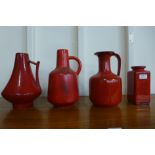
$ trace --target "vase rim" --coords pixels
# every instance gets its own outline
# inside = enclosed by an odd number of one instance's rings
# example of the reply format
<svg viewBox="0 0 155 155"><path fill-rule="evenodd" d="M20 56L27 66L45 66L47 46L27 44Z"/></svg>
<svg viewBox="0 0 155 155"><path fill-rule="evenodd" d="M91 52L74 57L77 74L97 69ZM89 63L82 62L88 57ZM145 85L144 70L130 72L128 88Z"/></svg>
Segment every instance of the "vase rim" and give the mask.
<svg viewBox="0 0 155 155"><path fill-rule="evenodd" d="M28 53L26 52L17 52L16 55L21 55L19 54L24 55L28 55Z"/></svg>
<svg viewBox="0 0 155 155"><path fill-rule="evenodd" d="M61 48L56 50L59 52L60 51L68 51L68 49L65 49Z"/></svg>
<svg viewBox="0 0 155 155"><path fill-rule="evenodd" d="M112 51L99 51L95 53L95 55L104 54L114 54L116 52Z"/></svg>
<svg viewBox="0 0 155 155"><path fill-rule="evenodd" d="M145 69L147 67L145 66L133 66L131 67L134 71L134 69Z"/></svg>

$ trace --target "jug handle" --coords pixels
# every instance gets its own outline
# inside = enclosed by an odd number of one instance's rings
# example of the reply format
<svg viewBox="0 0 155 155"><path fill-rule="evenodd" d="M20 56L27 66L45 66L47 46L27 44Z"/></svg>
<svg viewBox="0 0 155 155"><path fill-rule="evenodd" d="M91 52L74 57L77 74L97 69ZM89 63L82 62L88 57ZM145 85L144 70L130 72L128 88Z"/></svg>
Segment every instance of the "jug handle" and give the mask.
<svg viewBox="0 0 155 155"><path fill-rule="evenodd" d="M117 58L118 62L118 68L117 75L119 76L120 75L121 65L121 60L120 56L116 53L113 53L113 55Z"/></svg>
<svg viewBox="0 0 155 155"><path fill-rule="evenodd" d="M29 63L34 64L32 65L36 65L36 81L39 86L40 86L39 79L39 69L40 61L37 61L36 63L30 60Z"/></svg>
<svg viewBox="0 0 155 155"><path fill-rule="evenodd" d="M82 67L82 63L81 62L79 58L78 60L78 58L73 56L69 56L68 59L71 60L71 59L76 61L78 64L78 68L76 72L75 70L75 72L78 76L81 71Z"/></svg>

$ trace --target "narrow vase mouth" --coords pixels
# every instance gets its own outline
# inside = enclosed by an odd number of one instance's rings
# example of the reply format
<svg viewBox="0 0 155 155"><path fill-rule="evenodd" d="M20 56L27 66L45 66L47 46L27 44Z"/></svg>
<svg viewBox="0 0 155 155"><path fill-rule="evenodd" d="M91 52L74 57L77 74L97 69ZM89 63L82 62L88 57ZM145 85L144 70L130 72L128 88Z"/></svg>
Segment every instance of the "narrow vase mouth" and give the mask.
<svg viewBox="0 0 155 155"><path fill-rule="evenodd" d="M62 48L61 50L61 48L56 51L58 52L68 52L68 49L64 49Z"/></svg>
<svg viewBox="0 0 155 155"><path fill-rule="evenodd" d="M95 55L99 55L108 54L112 55L116 52L112 51L99 51L95 53Z"/></svg>
<svg viewBox="0 0 155 155"><path fill-rule="evenodd" d="M143 70L147 67L145 66L132 66L131 68L134 70Z"/></svg>
<svg viewBox="0 0 155 155"><path fill-rule="evenodd" d="M28 55L28 53L26 52L17 52L16 55Z"/></svg>

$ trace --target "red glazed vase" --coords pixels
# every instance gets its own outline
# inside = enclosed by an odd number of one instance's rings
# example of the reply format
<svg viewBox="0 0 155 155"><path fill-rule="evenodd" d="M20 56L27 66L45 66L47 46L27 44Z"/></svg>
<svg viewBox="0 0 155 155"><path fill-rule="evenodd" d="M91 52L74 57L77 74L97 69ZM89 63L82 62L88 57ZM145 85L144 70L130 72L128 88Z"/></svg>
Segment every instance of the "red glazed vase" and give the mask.
<svg viewBox="0 0 155 155"><path fill-rule="evenodd" d="M141 104L149 104L150 102L150 71L145 70L145 66L133 66L132 69L132 71L128 71L127 76L127 95L128 101L134 102L133 103L138 105Z"/></svg>
<svg viewBox="0 0 155 155"><path fill-rule="evenodd" d="M41 93L41 89L40 87L38 73L40 61L36 63L29 60L29 57L27 53L16 53L15 63L14 64L14 68L10 79L8 83L2 92L2 96L7 100L11 102L12 102L14 108L20 109L24 109L32 106L33 104L34 99L36 99ZM35 65L36 65L36 79L34 79L31 69L30 64L31 63Z"/></svg>
<svg viewBox="0 0 155 155"><path fill-rule="evenodd" d="M102 52L98 52L94 54L97 55L99 60L99 69L98 73L91 77L89 81L89 96L94 105L103 106L110 106L117 105L121 102L122 96L122 81L120 77L119 78L121 66L121 60L120 56L112 51L104 51ZM118 70L117 75L111 72L110 60L111 56L115 56L118 60Z"/></svg>
<svg viewBox="0 0 155 155"><path fill-rule="evenodd" d="M51 72L49 76L48 91L48 101L55 105L56 106L62 106L69 105L73 104L79 100L78 82L77 77L79 74L81 70L82 65L79 59L73 56L69 56L68 54L68 50L66 49L58 49L57 52L57 64L55 69ZM78 65L79 65L77 70L76 72L71 69L69 65L69 60L73 60L77 61Z"/></svg>

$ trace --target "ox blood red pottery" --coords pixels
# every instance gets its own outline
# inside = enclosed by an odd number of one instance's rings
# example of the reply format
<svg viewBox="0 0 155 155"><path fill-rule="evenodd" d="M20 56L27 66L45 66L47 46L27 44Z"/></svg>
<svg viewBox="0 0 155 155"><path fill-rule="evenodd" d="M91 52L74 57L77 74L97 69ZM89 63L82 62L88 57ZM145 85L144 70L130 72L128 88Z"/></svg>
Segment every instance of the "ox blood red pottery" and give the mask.
<svg viewBox="0 0 155 155"><path fill-rule="evenodd" d="M51 72L49 76L48 93L48 98L49 102L50 102L56 106L62 106L71 105L78 101L79 99L78 82L77 77L79 74L81 70L82 64L81 66L81 61L77 58L73 56L69 56L68 54L68 50L66 49L58 49L57 52L57 61L56 68ZM69 60L73 60L77 61L78 65L78 67L77 71L73 71L70 67L69 64Z"/></svg>
<svg viewBox="0 0 155 155"><path fill-rule="evenodd" d="M133 103L138 105L141 104L149 104L150 102L150 71L145 70L145 66L135 66L131 67L132 69L132 71L128 71L127 76L127 95L128 101L134 102Z"/></svg>
<svg viewBox="0 0 155 155"><path fill-rule="evenodd" d="M39 66L40 62L39 61L36 63L32 61L29 60L29 57L27 53L16 53L15 63L14 64L14 68L10 79L8 83L2 92L2 96L7 100L11 102L12 102L14 108L21 109L23 109L31 107L33 104L34 99L36 99L41 93L41 89L40 87L38 74ZM32 64L36 65L36 80L33 76L31 69L30 64Z"/></svg>
<svg viewBox="0 0 155 155"><path fill-rule="evenodd" d="M110 106L117 105L121 102L122 96L122 81L119 75L120 75L121 65L121 59L119 55L112 51L104 51L100 52L97 52L94 54L98 56L99 64L99 69L98 73L91 77L89 81L89 96L94 105L103 106ZM110 58L113 56L115 56L118 60L118 70L117 75L111 72Z"/></svg>

